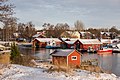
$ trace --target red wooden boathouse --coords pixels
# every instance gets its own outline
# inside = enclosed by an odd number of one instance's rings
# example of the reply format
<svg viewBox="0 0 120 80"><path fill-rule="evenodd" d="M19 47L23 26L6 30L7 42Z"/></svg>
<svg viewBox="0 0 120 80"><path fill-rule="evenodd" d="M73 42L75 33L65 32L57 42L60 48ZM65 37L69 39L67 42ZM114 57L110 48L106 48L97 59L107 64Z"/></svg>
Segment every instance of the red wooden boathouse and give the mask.
<svg viewBox="0 0 120 80"><path fill-rule="evenodd" d="M79 67L81 63L81 53L76 50L59 50L61 51L56 51L51 54L52 56L52 62L54 65L61 66L74 67Z"/></svg>
<svg viewBox="0 0 120 80"><path fill-rule="evenodd" d="M90 47L94 49L95 50L100 49L100 46L103 44L97 39L79 39L80 43L80 49L88 50Z"/></svg>

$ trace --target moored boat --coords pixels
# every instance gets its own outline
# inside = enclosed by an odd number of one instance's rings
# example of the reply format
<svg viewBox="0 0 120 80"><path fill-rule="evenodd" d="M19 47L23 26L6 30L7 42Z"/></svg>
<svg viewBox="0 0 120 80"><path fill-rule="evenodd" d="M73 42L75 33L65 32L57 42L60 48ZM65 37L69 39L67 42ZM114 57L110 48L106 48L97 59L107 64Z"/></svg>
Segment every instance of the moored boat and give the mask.
<svg viewBox="0 0 120 80"><path fill-rule="evenodd" d="M61 47L56 46L47 46L44 48L49 49L57 49Z"/></svg>
<svg viewBox="0 0 120 80"><path fill-rule="evenodd" d="M107 48L107 49L98 50L97 54L101 55L108 54L112 54L113 50L111 48Z"/></svg>
<svg viewBox="0 0 120 80"><path fill-rule="evenodd" d="M113 52L116 53L120 53L120 43L114 46L113 47Z"/></svg>

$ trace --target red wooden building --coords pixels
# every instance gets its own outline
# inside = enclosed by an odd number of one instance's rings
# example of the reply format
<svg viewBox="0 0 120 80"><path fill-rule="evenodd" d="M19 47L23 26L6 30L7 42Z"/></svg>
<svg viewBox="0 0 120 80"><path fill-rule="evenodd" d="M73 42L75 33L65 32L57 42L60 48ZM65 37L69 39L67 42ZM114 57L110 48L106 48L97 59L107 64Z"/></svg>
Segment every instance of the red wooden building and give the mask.
<svg viewBox="0 0 120 80"><path fill-rule="evenodd" d="M55 47L56 46L60 47L61 43L61 42L62 41L57 38L35 38L32 42L32 46L35 47L40 47L45 48L45 47L50 45L51 43L51 47L53 43Z"/></svg>
<svg viewBox="0 0 120 80"><path fill-rule="evenodd" d="M72 49L71 48L73 49L78 48L80 48L79 43L81 42L77 39L79 38L70 38L72 39L65 38L61 38L62 44L62 48Z"/></svg>
<svg viewBox="0 0 120 80"><path fill-rule="evenodd" d="M54 65L61 66L74 67L79 67L81 63L81 53L76 50L59 50L61 51L56 51L51 54L52 56L52 62Z"/></svg>
<svg viewBox="0 0 120 80"><path fill-rule="evenodd" d="M99 49L102 44L98 39L79 39L80 43L80 49L88 50L89 48L93 48L95 50Z"/></svg>

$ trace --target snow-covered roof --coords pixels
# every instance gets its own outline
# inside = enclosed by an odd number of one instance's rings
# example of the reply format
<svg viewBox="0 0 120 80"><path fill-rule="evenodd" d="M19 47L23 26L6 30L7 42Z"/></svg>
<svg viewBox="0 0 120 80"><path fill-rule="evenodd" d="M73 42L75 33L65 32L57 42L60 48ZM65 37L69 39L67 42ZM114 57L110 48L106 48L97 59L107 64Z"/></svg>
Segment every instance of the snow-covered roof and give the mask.
<svg viewBox="0 0 120 80"><path fill-rule="evenodd" d="M70 38L62 38L61 37L62 41L70 40Z"/></svg>
<svg viewBox="0 0 120 80"><path fill-rule="evenodd" d="M79 39L80 38L60 38L64 41L68 40L72 41L75 41Z"/></svg>
<svg viewBox="0 0 120 80"><path fill-rule="evenodd" d="M101 39L101 42L104 43L112 43L112 40L110 39Z"/></svg>
<svg viewBox="0 0 120 80"><path fill-rule="evenodd" d="M10 50L2 50L4 51L0 51L0 54L6 53L10 53L12 51Z"/></svg>
<svg viewBox="0 0 120 80"><path fill-rule="evenodd" d="M51 54L53 56L67 56L72 52L74 51L72 50L58 50L60 51L56 51Z"/></svg>
<svg viewBox="0 0 120 80"><path fill-rule="evenodd" d="M57 42L61 42L61 40L57 38L35 38L34 41L35 39L41 42L49 42L53 41Z"/></svg>
<svg viewBox="0 0 120 80"><path fill-rule="evenodd" d="M73 44L77 41L65 41L65 43L69 44Z"/></svg>
<svg viewBox="0 0 120 80"><path fill-rule="evenodd" d="M79 38L70 38L71 41L75 41L79 40Z"/></svg>
<svg viewBox="0 0 120 80"><path fill-rule="evenodd" d="M69 44L73 44L78 40L83 44L103 44L97 39L82 39L74 38L70 38L70 41L64 41Z"/></svg>
<svg viewBox="0 0 120 80"><path fill-rule="evenodd" d="M83 44L103 44L97 39L79 39L79 41Z"/></svg>

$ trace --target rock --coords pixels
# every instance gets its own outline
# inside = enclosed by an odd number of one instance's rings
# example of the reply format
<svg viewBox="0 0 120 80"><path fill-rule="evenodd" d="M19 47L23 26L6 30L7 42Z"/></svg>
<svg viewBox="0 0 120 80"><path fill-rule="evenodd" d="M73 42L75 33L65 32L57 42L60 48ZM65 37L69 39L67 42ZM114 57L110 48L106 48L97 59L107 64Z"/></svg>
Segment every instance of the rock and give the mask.
<svg viewBox="0 0 120 80"><path fill-rule="evenodd" d="M30 65L35 66L37 66L38 65L36 61L33 59L30 61Z"/></svg>
<svg viewBox="0 0 120 80"><path fill-rule="evenodd" d="M3 69L0 69L0 75L4 74L3 73Z"/></svg>
<svg viewBox="0 0 120 80"><path fill-rule="evenodd" d="M112 74L110 75L116 78L117 76L114 74Z"/></svg>

